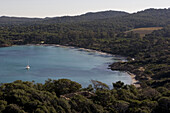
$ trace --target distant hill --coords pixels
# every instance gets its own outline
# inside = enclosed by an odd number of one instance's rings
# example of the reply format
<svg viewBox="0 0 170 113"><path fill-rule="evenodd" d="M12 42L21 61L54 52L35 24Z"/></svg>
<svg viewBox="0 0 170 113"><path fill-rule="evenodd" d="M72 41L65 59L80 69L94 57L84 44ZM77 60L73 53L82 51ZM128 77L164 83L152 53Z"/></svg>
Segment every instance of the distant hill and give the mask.
<svg viewBox="0 0 170 113"><path fill-rule="evenodd" d="M135 13L132 14L125 17L124 20L127 20L132 22L136 28L144 27L148 27L149 25L149 27L162 26L169 24L170 24L170 8L168 9L156 9L150 8L152 9L146 9L146 10Z"/></svg>
<svg viewBox="0 0 170 113"><path fill-rule="evenodd" d="M103 11L101 12L91 12L77 16L65 16L61 17L47 18L45 20L46 22L55 23L71 22L81 22L90 21L104 19L119 17L126 16L124 15L129 15L129 13L120 11Z"/></svg>
<svg viewBox="0 0 170 113"><path fill-rule="evenodd" d="M170 9L156 9L150 8L152 9L147 9L143 11L139 11L139 12L128 15L123 17L124 18L119 18L119 22L120 21L123 23L127 23L128 21L128 24L134 26L135 28L146 27L154 27L161 26L161 27L166 25L169 24L170 24Z"/></svg>
<svg viewBox="0 0 170 113"><path fill-rule="evenodd" d="M135 28L152 27L163 27L169 24L170 24L170 8L168 9L148 9L134 13L122 16L121 16L110 18L103 19L93 20L89 22L83 23L84 26L95 27L106 27L106 26L110 28L117 28L122 31L130 30Z"/></svg>
<svg viewBox="0 0 170 113"><path fill-rule="evenodd" d="M31 18L17 17L13 17L3 16L1 17L0 18L0 25L4 25L13 24L22 24L29 23L30 24L38 22L42 20L43 19L37 18Z"/></svg>
<svg viewBox="0 0 170 113"><path fill-rule="evenodd" d="M76 16L65 16L61 17L45 18L30 18L12 17L8 17L6 16L0 17L0 25L20 24L45 24L64 23L79 23L83 22L83 24L86 24L91 25L89 24L98 25L96 26L105 24L106 26L110 25L118 27L115 25L121 26L133 28L148 27L160 27L170 24L170 8L168 9L156 9L150 8L152 9L147 9L136 13L130 14L126 12L118 11L109 11L95 12L91 12L84 14Z"/></svg>
<svg viewBox="0 0 170 113"><path fill-rule="evenodd" d="M91 12L77 16L70 16L54 17L51 18L47 17L43 19L41 18L30 18L16 17L12 17L4 16L0 17L0 25L17 24L29 24L42 23L46 22L44 23L65 23L74 22L89 21L101 19L111 18L115 17L119 17L123 16L128 15L128 13L120 11L104 11L100 12Z"/></svg>

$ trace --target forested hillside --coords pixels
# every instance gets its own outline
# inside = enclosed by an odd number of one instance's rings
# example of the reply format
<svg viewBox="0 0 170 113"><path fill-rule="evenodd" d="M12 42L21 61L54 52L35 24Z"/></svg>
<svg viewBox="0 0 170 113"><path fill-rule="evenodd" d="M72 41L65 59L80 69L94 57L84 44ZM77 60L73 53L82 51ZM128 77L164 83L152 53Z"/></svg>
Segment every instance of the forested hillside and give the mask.
<svg viewBox="0 0 170 113"><path fill-rule="evenodd" d="M62 17L46 18L44 21L47 23L69 23L73 22L74 23L83 22L87 22L97 20L112 18L126 16L124 15L128 15L128 13L119 11L104 11L102 12L94 12L96 13L90 12L82 15L76 16L66 16Z"/></svg>
<svg viewBox="0 0 170 113"><path fill-rule="evenodd" d="M43 19L37 18L29 18L17 17L13 17L4 16L0 17L0 26L9 25L13 25L24 24L28 23L26 24L35 24L35 23L40 21Z"/></svg>
<svg viewBox="0 0 170 113"><path fill-rule="evenodd" d="M134 28L142 27L163 26L170 23L169 17L170 19L169 12L170 14L170 9L146 9L146 10L135 13L130 14L130 13L119 11L109 11L95 12L91 12L84 14L76 16L71 16L55 17L47 18L49 17L43 18L30 18L16 17L12 17L4 16L0 17L0 25L11 25L24 24L28 25L33 24L44 24L65 23L80 23L96 25L96 24L100 25L104 24L107 25L111 24L112 25L125 25L122 27L136 27Z"/></svg>
<svg viewBox="0 0 170 113"><path fill-rule="evenodd" d="M82 89L80 84L67 80L47 80L45 84L36 84L29 82L16 81L13 83L2 84L0 90L0 110L5 113L14 111L19 112L34 112L39 113L52 112L84 112L93 113L97 112L116 113L169 113L170 111L170 51L169 53L170 47L170 9L148 9L136 13L130 14L123 12L112 12L112 11L96 13L95 14L91 13L74 17L47 18L45 19L27 24L15 24L18 22L11 24L7 24L0 27L0 45L3 46L19 45L24 44L41 44L42 41L46 44L57 44L88 48L128 57L128 61L115 63L109 66L113 70L119 70L128 71L135 74L140 83L141 87L137 89L132 85L125 85L120 82L113 84L114 89L109 89L107 85L97 81L92 81L93 87L91 85L87 88ZM161 29L152 32L141 37L141 35L137 33L127 31L137 28L141 28L142 27L161 27Z"/></svg>
<svg viewBox="0 0 170 113"><path fill-rule="evenodd" d="M111 18L124 16L129 14L128 13L119 11L104 11L102 12L91 12L84 14L76 16L68 16L58 17L54 17L48 18L50 17L42 18L33 18L17 17L12 17L4 16L0 17L0 23L1 27L3 25L21 25L25 24L23 25L34 24L45 24L49 23L47 24L58 23L70 23L74 22L75 23L79 22L83 22L95 20L106 19Z"/></svg>

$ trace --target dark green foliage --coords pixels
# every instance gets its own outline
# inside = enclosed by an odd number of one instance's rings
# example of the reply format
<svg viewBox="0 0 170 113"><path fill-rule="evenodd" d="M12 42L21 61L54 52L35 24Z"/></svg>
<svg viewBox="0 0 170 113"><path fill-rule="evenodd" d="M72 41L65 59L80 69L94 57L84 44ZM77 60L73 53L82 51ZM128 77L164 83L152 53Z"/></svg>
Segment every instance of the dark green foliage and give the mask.
<svg viewBox="0 0 170 113"><path fill-rule="evenodd" d="M68 101L62 98L60 98L60 100L59 98L57 102L59 106L61 106L62 109L67 113L71 113L71 109L70 111L71 106L69 105ZM57 109L57 112L60 112L60 110L58 111Z"/></svg>
<svg viewBox="0 0 170 113"><path fill-rule="evenodd" d="M9 105L6 107L9 108L4 110L10 112L14 110L14 111L18 112L19 108L21 111L19 112L22 112L22 109L26 111L27 112L31 112L35 111L35 110L43 105L48 106L48 105L53 106L53 104L50 104L56 101L57 101L57 97L54 95L48 92L38 90L34 89L33 84L32 82L28 82L16 81L14 83L4 84L2 85L0 90L3 94L4 95L0 98L6 100Z"/></svg>
<svg viewBox="0 0 170 113"><path fill-rule="evenodd" d="M113 96L109 90L101 90L103 91L97 90L96 92L96 96L94 98L95 102L102 105L102 106L106 106L112 103L112 101L113 103L115 99L114 94Z"/></svg>
<svg viewBox="0 0 170 113"><path fill-rule="evenodd" d="M78 91L79 91L82 86L80 84L67 79L52 80L50 79L48 80L47 80L44 86L44 89L51 92L55 92L57 96L64 95L62 94L72 93Z"/></svg>
<svg viewBox="0 0 170 113"><path fill-rule="evenodd" d="M124 83L120 81L119 81L115 83L113 83L113 88L118 89L122 88L124 85Z"/></svg>
<svg viewBox="0 0 170 113"><path fill-rule="evenodd" d="M91 80L91 81L93 85L95 90L105 89L109 89L109 86L104 83L101 82L96 80Z"/></svg>
<svg viewBox="0 0 170 113"><path fill-rule="evenodd" d="M158 100L159 106L159 110L158 108L159 112L163 112L166 113L170 112L170 97L162 97Z"/></svg>
<svg viewBox="0 0 170 113"><path fill-rule="evenodd" d="M130 103L122 100L117 100L119 101L115 101L113 104L115 111L120 112L118 113L123 113L127 112L127 111L129 107Z"/></svg>
<svg viewBox="0 0 170 113"><path fill-rule="evenodd" d="M103 106L100 106L96 104L92 103L94 102L80 95L77 95L71 98L71 103L73 106L72 105L73 109L74 109L81 112L82 113L103 113L104 111L102 107Z"/></svg>
<svg viewBox="0 0 170 113"><path fill-rule="evenodd" d="M5 109L4 111L3 109L3 113L25 113L24 110L21 109L18 105L14 104L9 104Z"/></svg>
<svg viewBox="0 0 170 113"><path fill-rule="evenodd" d="M111 90L103 88L98 88L91 91L93 92L88 92L88 88L82 89L86 91L91 95L90 97L86 95L81 95L83 94L81 88L77 89L70 93L69 92L72 88L69 91L69 86L65 93L65 88L60 90L59 94L66 94L59 97L52 91L48 91L47 86L47 82L41 85L44 89L37 89L36 85L39 85L32 82L24 82L19 80L12 83L5 83L0 86L0 112L5 113L75 113L79 112L84 113L101 113L106 112L106 113L110 112L119 113L136 113L141 112L152 113L150 112L158 113L162 112L167 113L169 112L170 100L169 96L167 92L169 90L162 87L157 88L157 90L149 88L139 89L136 88L132 85L124 85L119 88L111 89ZM52 80L64 83L69 83L73 82L75 84L79 84L69 80L63 79L58 80ZM48 84L53 82L49 80ZM114 83L119 84L120 82ZM102 84L102 82L99 83Z"/></svg>
<svg viewBox="0 0 170 113"><path fill-rule="evenodd" d="M4 110L5 110L6 105L7 107L7 102L3 100L0 100L0 113Z"/></svg>

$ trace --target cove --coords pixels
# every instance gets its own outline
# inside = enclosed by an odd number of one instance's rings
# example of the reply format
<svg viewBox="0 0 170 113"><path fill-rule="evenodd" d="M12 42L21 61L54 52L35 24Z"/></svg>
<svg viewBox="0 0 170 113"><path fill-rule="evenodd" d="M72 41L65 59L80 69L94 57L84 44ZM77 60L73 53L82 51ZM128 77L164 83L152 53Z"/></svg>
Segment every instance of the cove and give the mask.
<svg viewBox="0 0 170 113"><path fill-rule="evenodd" d="M131 84L132 80L130 76L127 73L119 71L113 71L109 69L107 69L109 64L122 60L124 60L124 58L116 56L106 55L101 54L96 52L89 52L81 50L77 48L69 48L50 46L45 46L25 45L23 46L14 46L10 47L0 48L0 82L3 83L12 82L16 80L30 81L34 81L33 80L37 83L44 83L48 78L53 79L63 79L61 78L69 79L75 81L79 83L84 87L87 87L91 82L89 81L93 80L97 80L102 82L105 83L111 87L113 82L120 81L124 82L126 84ZM28 61L31 68L28 70L24 69L28 63Z"/></svg>

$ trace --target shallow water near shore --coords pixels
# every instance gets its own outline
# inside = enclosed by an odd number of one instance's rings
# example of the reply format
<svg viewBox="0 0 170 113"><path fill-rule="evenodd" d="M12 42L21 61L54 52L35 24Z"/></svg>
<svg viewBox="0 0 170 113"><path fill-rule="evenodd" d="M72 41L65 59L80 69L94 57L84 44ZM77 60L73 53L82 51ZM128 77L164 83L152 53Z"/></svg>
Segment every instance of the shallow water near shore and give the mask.
<svg viewBox="0 0 170 113"><path fill-rule="evenodd" d="M124 82L126 84L131 84L132 81L130 76L127 73L118 71L112 71L108 69L108 65L112 63L120 60L124 60L124 58L111 56L110 55L102 54L95 52L89 52L74 48L67 48L51 46L44 46L26 45L24 46L15 46L3 48L0 48L0 81L1 83L12 82L16 80L30 81L34 80L37 83L44 83L48 78L55 79L59 79L64 78L72 80L82 84L83 87L87 87L91 82L89 81L94 80L98 80L107 84L111 87L113 82L120 81ZM28 71L24 68L29 64L31 68Z"/></svg>

